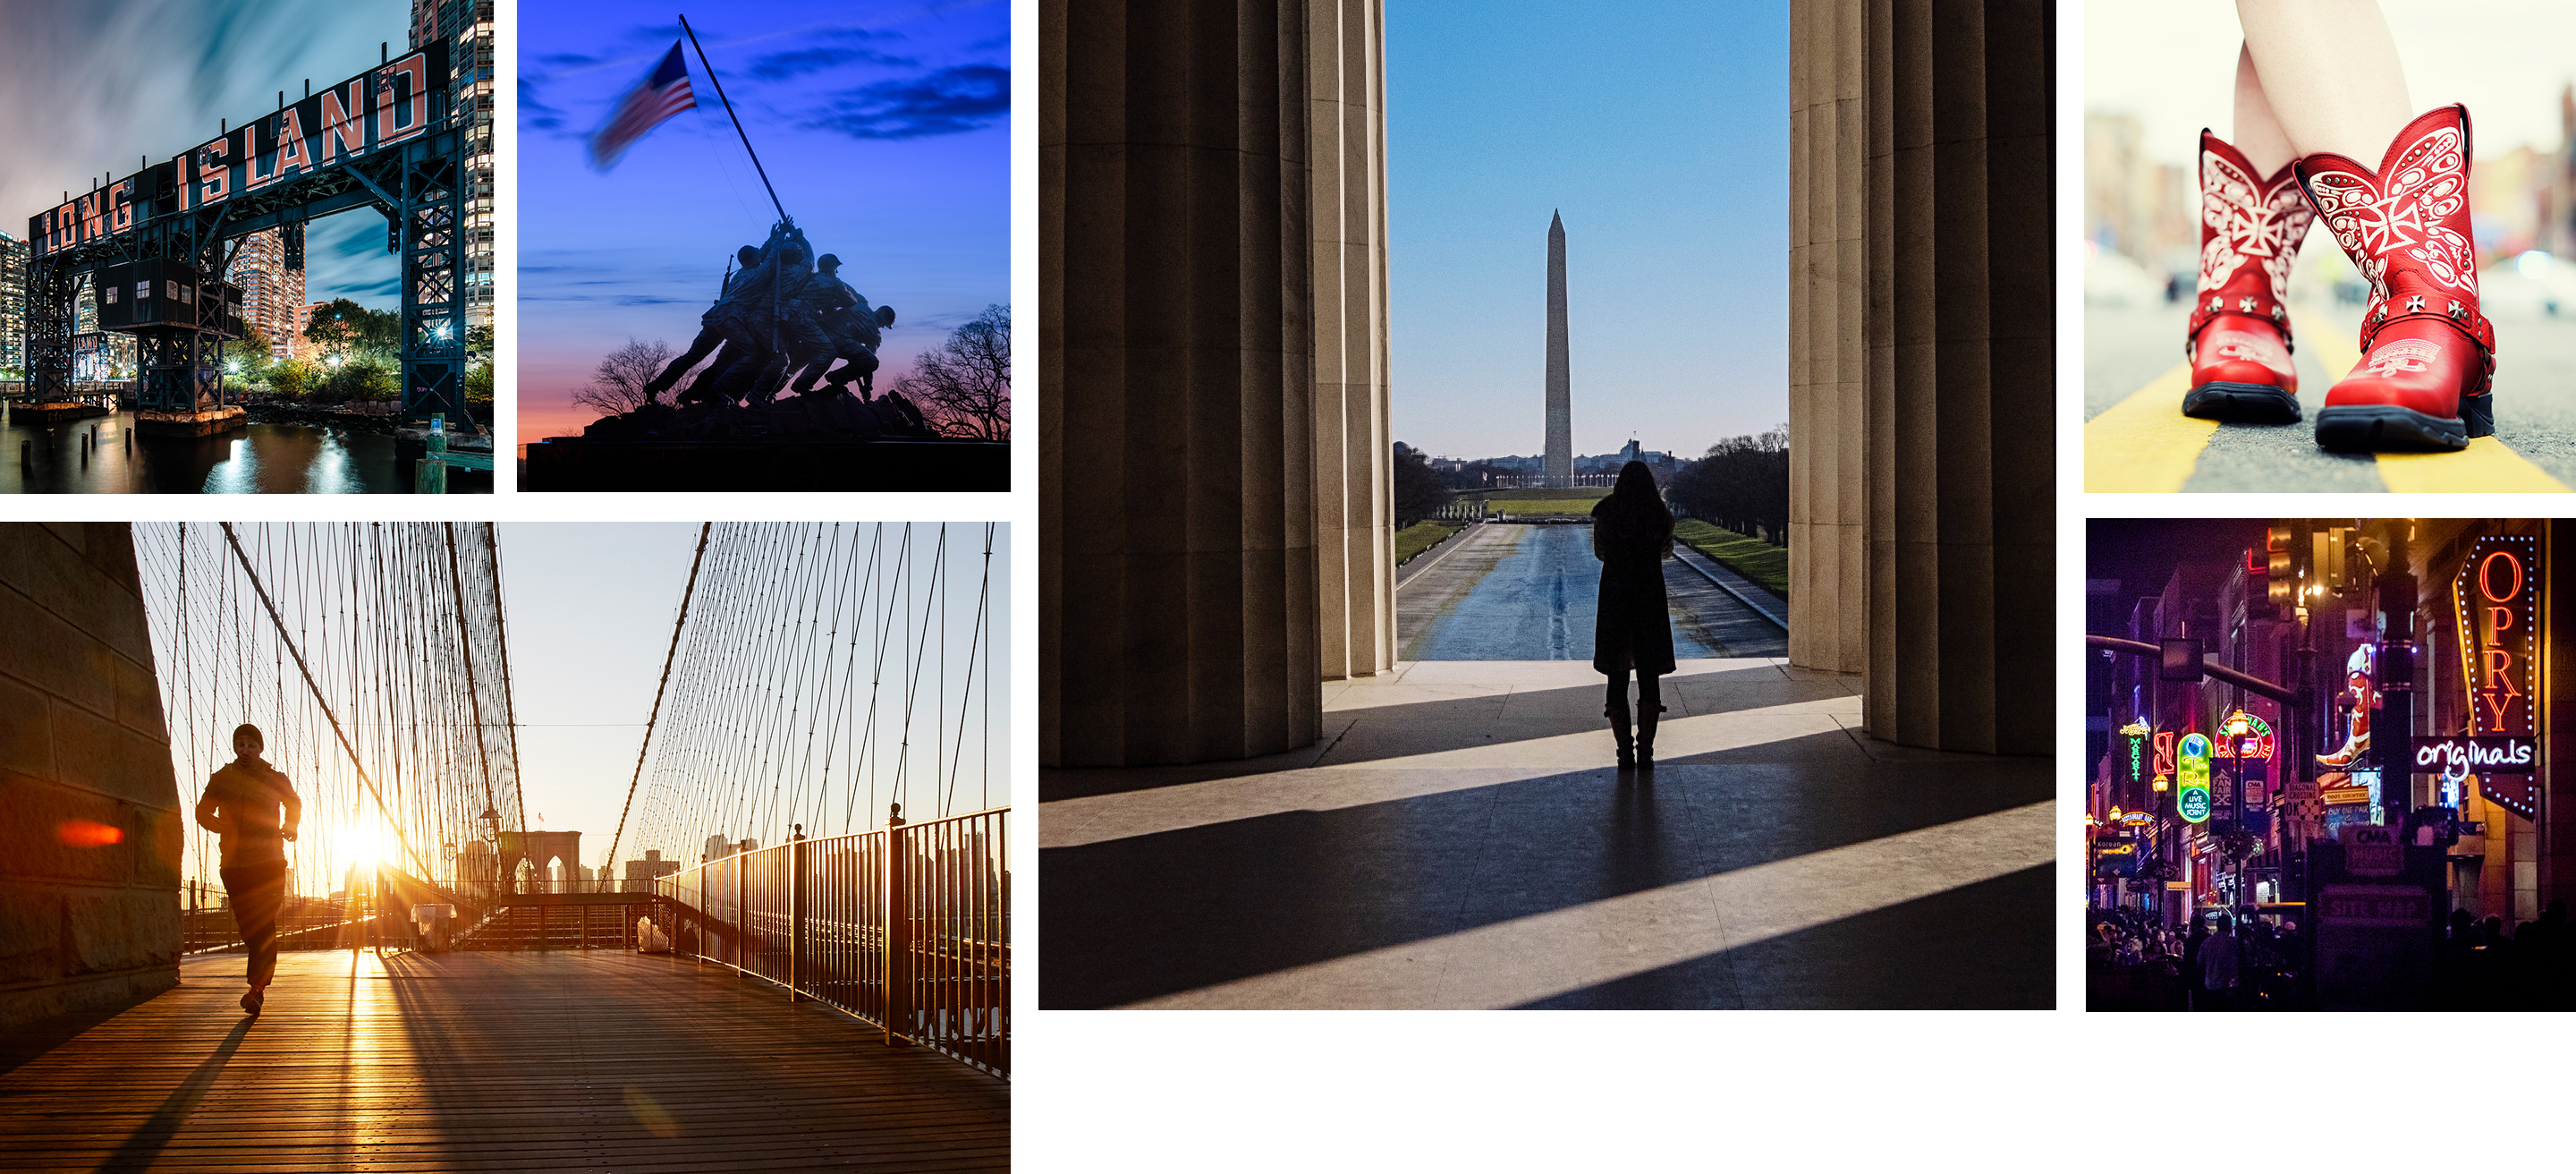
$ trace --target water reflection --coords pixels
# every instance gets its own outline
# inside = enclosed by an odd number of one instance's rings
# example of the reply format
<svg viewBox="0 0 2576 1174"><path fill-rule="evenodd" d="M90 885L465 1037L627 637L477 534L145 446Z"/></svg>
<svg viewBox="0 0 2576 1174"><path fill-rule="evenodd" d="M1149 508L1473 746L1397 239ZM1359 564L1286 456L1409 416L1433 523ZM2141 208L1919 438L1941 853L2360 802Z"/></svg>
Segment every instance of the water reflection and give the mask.
<svg viewBox="0 0 2576 1174"><path fill-rule="evenodd" d="M0 493L37 492L92 493L405 493L411 490L414 460L400 456L395 437L301 424L255 424L220 435L196 438L145 435L135 431L131 411L49 426L20 425L14 418L0 425ZM456 471L450 471L450 491L467 491Z"/></svg>

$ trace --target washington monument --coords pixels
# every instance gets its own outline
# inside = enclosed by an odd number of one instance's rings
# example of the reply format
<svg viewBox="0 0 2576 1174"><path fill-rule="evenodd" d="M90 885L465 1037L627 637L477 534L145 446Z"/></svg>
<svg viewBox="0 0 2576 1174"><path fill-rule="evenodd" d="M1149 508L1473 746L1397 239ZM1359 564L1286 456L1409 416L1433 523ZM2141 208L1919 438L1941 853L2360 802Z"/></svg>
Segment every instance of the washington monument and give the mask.
<svg viewBox="0 0 2576 1174"><path fill-rule="evenodd" d="M1568 347L1565 237L1560 215L1552 214L1548 237L1547 312L1545 481L1548 486L1571 486L1573 478Z"/></svg>

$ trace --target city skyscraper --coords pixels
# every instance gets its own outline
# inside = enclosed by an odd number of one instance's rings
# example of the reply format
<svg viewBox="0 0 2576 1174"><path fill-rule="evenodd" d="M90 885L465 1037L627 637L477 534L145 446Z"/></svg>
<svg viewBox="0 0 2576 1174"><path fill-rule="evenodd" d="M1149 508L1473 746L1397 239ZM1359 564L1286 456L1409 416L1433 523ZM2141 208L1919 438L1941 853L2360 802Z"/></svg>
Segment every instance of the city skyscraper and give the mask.
<svg viewBox="0 0 2576 1174"><path fill-rule="evenodd" d="M5 231L0 231L0 374L0 378L21 379L25 361L24 322L24 266L30 255L30 246Z"/></svg>
<svg viewBox="0 0 2576 1174"><path fill-rule="evenodd" d="M1571 486L1573 482L1573 452L1571 439L1565 237L1560 215L1553 213L1548 234L1546 397L1545 479L1548 486Z"/></svg>
<svg viewBox="0 0 2576 1174"><path fill-rule="evenodd" d="M243 289L244 320L270 342L270 358L280 360L290 357L295 335L301 332L301 310L304 304L305 274L301 268L287 268L282 229L268 229L244 237L225 279Z"/></svg>
<svg viewBox="0 0 2576 1174"><path fill-rule="evenodd" d="M454 38L452 109L473 111L473 126L468 138L466 165L469 185L464 209L466 250L465 287L466 319L469 327L488 327L492 324L494 289L494 148L493 125L495 76L494 11L492 0L413 0L410 44L414 48L445 35Z"/></svg>

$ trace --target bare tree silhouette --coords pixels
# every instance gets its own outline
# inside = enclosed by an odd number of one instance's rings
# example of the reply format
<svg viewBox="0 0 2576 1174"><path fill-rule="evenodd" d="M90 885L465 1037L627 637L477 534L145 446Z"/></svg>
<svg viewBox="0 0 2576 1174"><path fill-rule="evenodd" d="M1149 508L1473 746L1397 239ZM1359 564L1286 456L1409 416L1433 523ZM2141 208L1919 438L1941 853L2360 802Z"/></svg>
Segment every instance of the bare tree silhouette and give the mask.
<svg viewBox="0 0 2576 1174"><path fill-rule="evenodd" d="M628 342L602 359L595 370L592 382L574 391L571 398L574 403L610 415L624 414L655 400L643 390L673 356L670 347L658 338L648 343L630 337Z"/></svg>
<svg viewBox="0 0 2576 1174"><path fill-rule="evenodd" d="M919 356L915 370L896 383L896 389L919 405L932 426L945 435L1007 441L1010 421L1010 311L1006 305L991 305L974 320L958 328L942 346Z"/></svg>

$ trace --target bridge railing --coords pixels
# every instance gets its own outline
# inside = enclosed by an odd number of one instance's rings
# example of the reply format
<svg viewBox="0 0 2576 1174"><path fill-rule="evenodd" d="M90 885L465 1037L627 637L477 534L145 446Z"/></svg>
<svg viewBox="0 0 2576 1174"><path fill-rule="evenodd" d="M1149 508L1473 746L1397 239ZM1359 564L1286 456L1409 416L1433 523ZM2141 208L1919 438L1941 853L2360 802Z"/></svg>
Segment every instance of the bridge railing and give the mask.
<svg viewBox="0 0 2576 1174"><path fill-rule="evenodd" d="M1006 807L835 837L802 838L702 864L659 880L660 892L688 913L671 930L674 950L785 986L792 998L823 1002L884 1030L887 1042L916 1042L999 1076L1009 1074L1010 921Z"/></svg>

